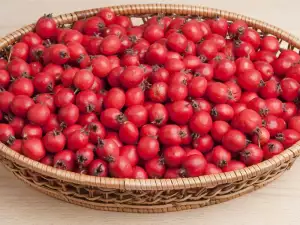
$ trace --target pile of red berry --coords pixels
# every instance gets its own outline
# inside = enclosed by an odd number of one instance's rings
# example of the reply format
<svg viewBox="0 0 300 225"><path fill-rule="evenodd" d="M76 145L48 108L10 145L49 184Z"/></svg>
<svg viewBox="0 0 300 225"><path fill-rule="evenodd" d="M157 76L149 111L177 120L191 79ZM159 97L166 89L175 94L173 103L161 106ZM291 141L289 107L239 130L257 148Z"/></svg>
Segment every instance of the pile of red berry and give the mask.
<svg viewBox="0 0 300 225"><path fill-rule="evenodd" d="M129 17L116 15L108 8L101 10L96 16L75 22L71 28L59 27L50 15L40 18L36 24L35 31L25 34L20 41L11 47L8 59L0 59L0 140L14 150L32 159L57 168L101 177L136 178L166 178L191 177L231 171L253 165L277 155L300 139L300 113L298 109L300 80L300 57L294 50L281 50L279 42L274 36L263 36L240 19L229 24L225 18L204 19L181 17L153 16L145 24L133 26Z"/></svg>

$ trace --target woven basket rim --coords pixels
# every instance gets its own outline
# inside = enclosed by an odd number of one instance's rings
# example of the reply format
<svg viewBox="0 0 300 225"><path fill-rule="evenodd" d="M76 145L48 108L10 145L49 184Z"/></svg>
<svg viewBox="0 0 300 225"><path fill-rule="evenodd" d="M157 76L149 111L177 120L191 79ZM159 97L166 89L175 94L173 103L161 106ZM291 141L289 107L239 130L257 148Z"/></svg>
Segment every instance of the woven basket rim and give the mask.
<svg viewBox="0 0 300 225"><path fill-rule="evenodd" d="M209 187L238 181L260 175L300 155L300 141L280 154L270 159L249 167L239 170L231 172L189 178L167 179L131 179L109 178L103 178L76 173L62 170L51 167L30 159L12 150L4 144L0 142L0 155L5 158L15 163L30 169L43 175L73 183L86 186L108 188L126 190L171 190L187 188L202 187ZM131 5L107 6L119 14L128 15L137 15L159 13L186 15L199 15L208 17L221 16L233 21L239 19L243 20L251 26L278 37L300 49L300 40L289 33L281 29L267 23L243 15L222 10L215 9L202 6L167 4L137 4ZM54 17L58 24L70 23L74 21L95 15L100 8L80 11L72 13L64 14ZM16 31L11 33L0 39L0 50L10 45L19 40L22 35L34 29L34 24L30 24Z"/></svg>

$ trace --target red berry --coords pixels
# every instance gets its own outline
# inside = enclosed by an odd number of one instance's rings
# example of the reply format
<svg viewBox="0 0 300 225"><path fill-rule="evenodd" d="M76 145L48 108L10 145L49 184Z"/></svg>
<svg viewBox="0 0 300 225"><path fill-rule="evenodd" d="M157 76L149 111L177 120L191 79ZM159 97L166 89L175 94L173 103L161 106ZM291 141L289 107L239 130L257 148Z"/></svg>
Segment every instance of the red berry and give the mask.
<svg viewBox="0 0 300 225"><path fill-rule="evenodd" d="M171 125L166 125L160 128L158 135L160 142L165 145L177 145L181 144L181 130L179 126L170 124Z"/></svg>
<svg viewBox="0 0 300 225"><path fill-rule="evenodd" d="M54 167L60 169L69 171L73 171L75 167L76 156L75 153L69 150L64 150L55 154L53 161Z"/></svg>
<svg viewBox="0 0 300 225"><path fill-rule="evenodd" d="M267 142L262 149L264 154L264 159L269 159L275 156L276 155L280 154L284 149L283 145L278 141L273 139L272 139Z"/></svg>
<svg viewBox="0 0 300 225"><path fill-rule="evenodd" d="M184 160L186 155L184 149L179 146L170 146L172 147L168 147L163 151L164 157L165 162L168 167L172 167L176 168L180 166Z"/></svg>
<svg viewBox="0 0 300 225"><path fill-rule="evenodd" d="M212 126L212 119L208 112L202 111L201 111L199 112L194 113L189 122L189 126L191 130L192 131L200 135L206 134L211 130Z"/></svg>
<svg viewBox="0 0 300 225"><path fill-rule="evenodd" d="M27 116L28 120L35 124L39 125L43 125L47 122L49 118L51 113L49 109L46 105L43 105L38 103L30 107L27 113Z"/></svg>
<svg viewBox="0 0 300 225"><path fill-rule="evenodd" d="M94 158L94 153L92 149L86 148L83 148L79 149L76 153L76 158L77 162L80 167L86 167L90 165Z"/></svg>
<svg viewBox="0 0 300 225"><path fill-rule="evenodd" d="M284 147L284 148L288 148L293 145L298 141L300 140L300 133L292 129L286 129L276 135L276 139L282 143Z"/></svg>
<svg viewBox="0 0 300 225"><path fill-rule="evenodd" d="M146 137L141 137L137 145L137 152L140 158L141 158L145 160L149 160L157 156L158 153L160 148L159 147L159 143L155 138L144 136Z"/></svg>
<svg viewBox="0 0 300 225"><path fill-rule="evenodd" d="M77 72L76 73L73 79L73 83L76 88L82 91L86 90L92 87L92 86L94 82L94 76L92 72L86 69L82 69Z"/></svg>
<svg viewBox="0 0 300 225"><path fill-rule="evenodd" d="M194 139L193 142L193 147L203 153L209 152L213 147L214 146L214 142L211 136L207 134L202 136L201 136Z"/></svg>
<svg viewBox="0 0 300 225"><path fill-rule="evenodd" d="M108 166L106 162L100 159L94 159L89 165L88 170L88 174L94 176L103 177L107 177L108 175Z"/></svg>
<svg viewBox="0 0 300 225"><path fill-rule="evenodd" d="M22 153L27 157L34 160L39 161L46 155L46 151L41 140L36 138L30 138L26 140L23 140L22 147Z"/></svg>
<svg viewBox="0 0 300 225"><path fill-rule="evenodd" d="M41 38L46 39L52 38L56 36L56 32L57 28L56 27L56 23L54 19L53 19L51 14L50 14L42 17L38 20L35 26L35 31Z"/></svg>
<svg viewBox="0 0 300 225"><path fill-rule="evenodd" d="M200 176L204 174L207 163L207 162L204 157L205 156L193 154L187 157L186 158L183 162L182 167L183 170L181 175L185 177L195 177Z"/></svg>
<svg viewBox="0 0 300 225"><path fill-rule="evenodd" d="M139 160L139 158L136 147L133 145L125 145L127 146L122 146L120 149L120 156L123 156L129 160L132 166L136 166L138 164Z"/></svg>
<svg viewBox="0 0 300 225"><path fill-rule="evenodd" d="M228 165L228 164L231 160L231 153L223 147L221 146L216 146L213 150L212 152L211 159L214 164L219 167L222 168Z"/></svg>
<svg viewBox="0 0 300 225"><path fill-rule="evenodd" d="M109 90L104 98L104 102L103 100L104 106L106 108L115 108L120 110L124 107L126 99L126 98L125 94L123 90L119 88L113 88Z"/></svg>
<svg viewBox="0 0 300 225"><path fill-rule="evenodd" d="M205 170L204 174L207 175L222 173L222 170L220 168L213 164L209 163L208 163L205 169Z"/></svg>
<svg viewBox="0 0 300 225"><path fill-rule="evenodd" d="M254 144L249 144L245 149L240 152L240 160L248 166L249 166L260 163L263 159L263 152L260 147Z"/></svg>
<svg viewBox="0 0 300 225"><path fill-rule="evenodd" d="M166 169L166 168L164 164L163 159L157 157L150 160L145 163L145 169L147 173L150 178L162 178L164 176Z"/></svg>
<svg viewBox="0 0 300 225"><path fill-rule="evenodd" d="M88 124L89 134L89 139L93 144L97 144L99 139L104 139L106 135L106 131L104 127L100 122L94 121Z"/></svg>
<svg viewBox="0 0 300 225"><path fill-rule="evenodd" d="M138 140L139 136L139 132L137 126L133 123L129 121L127 121L120 126L119 131L119 137L122 142L126 144L135 144Z"/></svg>
<svg viewBox="0 0 300 225"><path fill-rule="evenodd" d="M82 129L80 130L76 130L67 137L67 145L68 149L73 150L77 150L81 148L83 148L88 144L89 138L89 134L87 130Z"/></svg>
<svg viewBox="0 0 300 225"><path fill-rule="evenodd" d="M230 130L223 136L222 143L224 147L230 151L234 152L238 152L242 150L246 147L247 142L246 137L242 132L238 130L233 129L231 130Z"/></svg>
<svg viewBox="0 0 300 225"><path fill-rule="evenodd" d="M237 170L245 168L246 166L245 164L239 161L233 160L231 161L224 167L222 169L223 172L228 172Z"/></svg>
<svg viewBox="0 0 300 225"><path fill-rule="evenodd" d="M45 147L48 152L55 153L63 150L65 146L66 142L66 138L61 132L57 131L51 131L47 133L46 133L44 137L43 138L43 143Z"/></svg>
<svg viewBox="0 0 300 225"><path fill-rule="evenodd" d="M131 165L129 160L123 156L120 156L117 160L109 164L109 170L112 176L118 178L131 178L133 174L133 169Z"/></svg>
<svg viewBox="0 0 300 225"><path fill-rule="evenodd" d="M192 106L189 102L185 101L181 100L183 101L176 101L171 104L170 109L169 116L170 114L170 119L177 124L182 125L184 125L188 123L193 114L193 110ZM155 104L150 110L152 113L156 105L158 105L159 104ZM149 114L150 116L150 113Z"/></svg>
<svg viewBox="0 0 300 225"><path fill-rule="evenodd" d="M186 49L187 45L187 40L185 36L183 34L177 33L176 34L175 32L168 36L167 41L167 46L172 50L176 52L182 53L180 52L182 52Z"/></svg>
<svg viewBox="0 0 300 225"><path fill-rule="evenodd" d="M146 124L148 120L148 114L147 110L144 106L140 105L134 105L127 108L124 113L126 118L133 123L138 127L140 127Z"/></svg>
<svg viewBox="0 0 300 225"><path fill-rule="evenodd" d="M119 51L121 47L121 42L119 37L115 35L107 35L102 41L99 47L100 51L101 54L106 55L113 55L119 52Z"/></svg>
<svg viewBox="0 0 300 225"><path fill-rule="evenodd" d="M95 151L98 157L108 162L113 162L117 160L119 158L120 150L118 146L114 140L112 139L100 139L98 142L97 146Z"/></svg>

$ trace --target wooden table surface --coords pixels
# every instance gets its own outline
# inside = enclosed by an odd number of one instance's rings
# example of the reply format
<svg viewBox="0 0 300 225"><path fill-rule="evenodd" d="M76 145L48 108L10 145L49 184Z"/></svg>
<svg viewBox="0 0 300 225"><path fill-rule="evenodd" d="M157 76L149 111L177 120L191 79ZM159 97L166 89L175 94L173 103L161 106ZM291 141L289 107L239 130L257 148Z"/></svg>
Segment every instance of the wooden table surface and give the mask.
<svg viewBox="0 0 300 225"><path fill-rule="evenodd" d="M293 168L276 181L264 188L255 192L223 204L187 211L163 214L132 214L97 211L83 208L53 199L30 188L15 178L0 165L0 224L29 225L62 225L103 224L108 225L112 224L133 225L142 224L146 225L159 224L174 224L229 225L295 225L300 223L300 215L298 207L300 196L300 181L299 176L300 162L296 162ZM143 3L162 3L201 4L212 7L229 10L260 19L280 27L290 32L300 36L300 15L299 10L300 4L299 0L254 0L250 1L232 0L187 0L183 1L173 0L148 1L144 0ZM111 0L107 2L95 0L1 0L0 15L0 36L32 22L45 13L51 13L57 14L107 5L129 4L143 2L136 0Z"/></svg>

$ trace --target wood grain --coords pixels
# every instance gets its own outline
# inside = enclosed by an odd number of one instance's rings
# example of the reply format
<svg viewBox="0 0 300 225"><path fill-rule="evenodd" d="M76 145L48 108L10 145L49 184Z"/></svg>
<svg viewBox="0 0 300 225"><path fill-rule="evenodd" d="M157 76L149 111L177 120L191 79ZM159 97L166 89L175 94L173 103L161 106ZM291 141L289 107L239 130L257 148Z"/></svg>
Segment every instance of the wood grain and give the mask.
<svg viewBox="0 0 300 225"><path fill-rule="evenodd" d="M292 169L279 179L263 189L229 202L205 208L181 212L155 215L131 214L95 211L68 204L46 196L30 188L19 181L0 166L0 224L44 225L53 224L57 225L98 224L118 224L127 225L143 224L147 225L158 224L186 224L195 223L203 225L221 224L226 225L269 225L294 225L299 224L300 218L298 211L298 202L300 198L300 180L298 174L300 167L300 162L296 162ZM120 1L112 0L108 2L92 0L66 0L62 1L56 0L14 0L6 1L2 0L0 11L0 36L29 23L36 20L41 14L52 12L56 14L89 8L100 7L106 5L141 3L135 0ZM300 4L297 0L282 1L278 0L254 0L250 1L228 0L202 0L200 3L207 6L219 8L237 12L271 23L299 36L300 32L298 24L300 17L298 11ZM158 3L171 3L200 4L195 0L185 0L184 2L176 0L170 1L162 0ZM142 3L155 3L155 0L146 0Z"/></svg>

